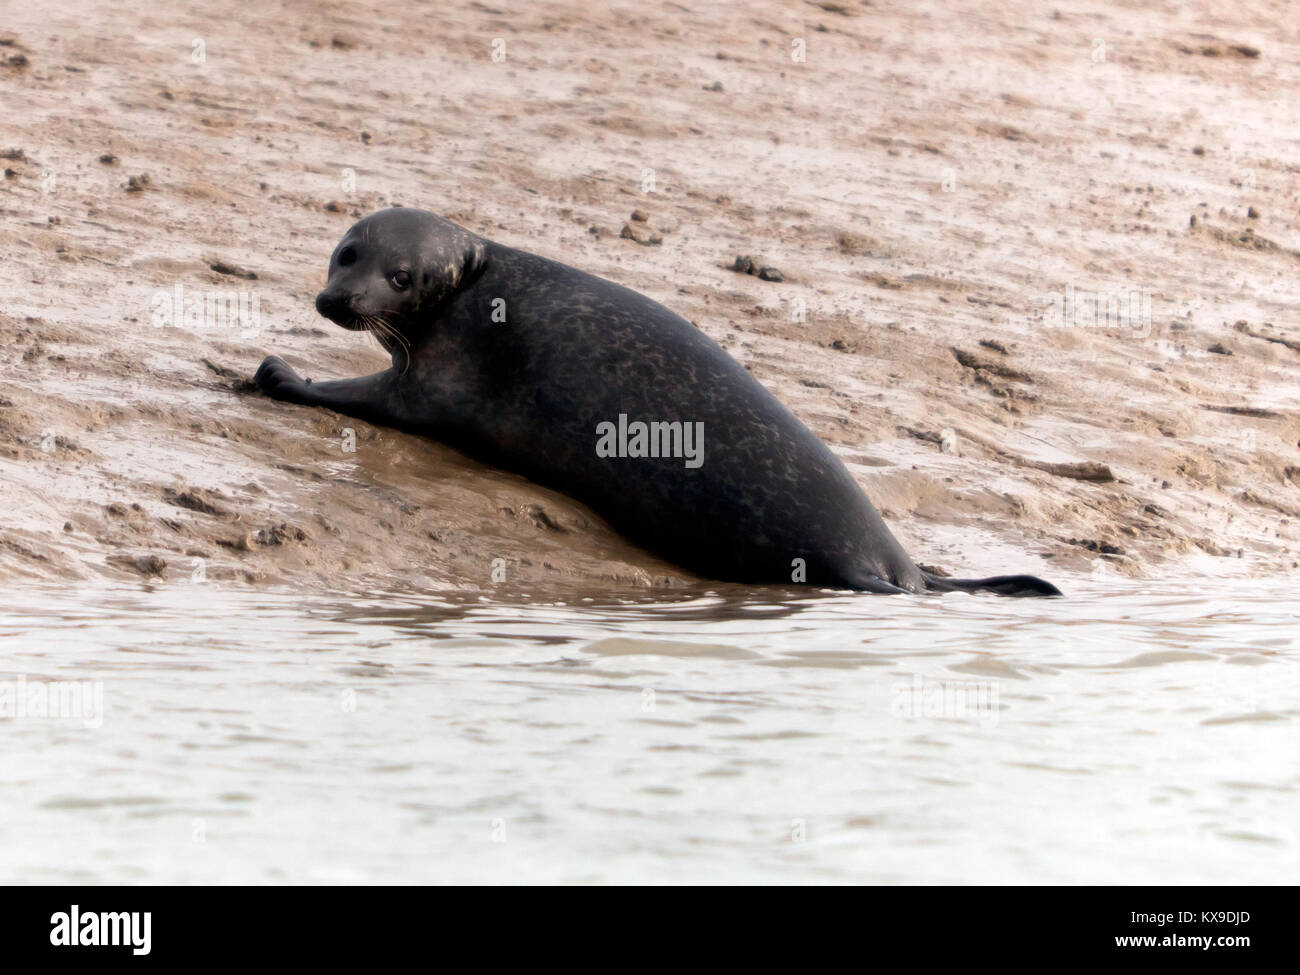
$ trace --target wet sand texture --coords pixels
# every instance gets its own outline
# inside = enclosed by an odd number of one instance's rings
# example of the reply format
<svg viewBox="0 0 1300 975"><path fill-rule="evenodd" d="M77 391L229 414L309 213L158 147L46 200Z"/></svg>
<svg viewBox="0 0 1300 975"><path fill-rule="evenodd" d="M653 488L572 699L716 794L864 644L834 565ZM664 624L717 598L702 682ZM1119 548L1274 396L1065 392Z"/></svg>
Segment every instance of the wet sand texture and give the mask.
<svg viewBox="0 0 1300 975"><path fill-rule="evenodd" d="M169 13L117 4L10 5L0 37L0 580L187 579L337 588L492 589L494 559L512 587L682 586L689 577L624 543L582 506L423 440L260 397L245 381L271 351L317 379L358 375L384 366L375 342L319 320L311 304L337 239L358 216L395 203L432 209L488 237L562 260L644 292L696 323L746 365L844 458L915 559L961 575L1030 571L1065 585L1079 574L1277 574L1297 567L1300 413L1297 400L1300 173L1293 156L1300 111L1300 26L1284 4L963 4L774 2L622 6L550 3L507 14L483 3L432 4L417 18L394 6L352 0L258 8L216 1ZM156 325L180 289L181 298L242 296L256 330L210 320Z"/></svg>

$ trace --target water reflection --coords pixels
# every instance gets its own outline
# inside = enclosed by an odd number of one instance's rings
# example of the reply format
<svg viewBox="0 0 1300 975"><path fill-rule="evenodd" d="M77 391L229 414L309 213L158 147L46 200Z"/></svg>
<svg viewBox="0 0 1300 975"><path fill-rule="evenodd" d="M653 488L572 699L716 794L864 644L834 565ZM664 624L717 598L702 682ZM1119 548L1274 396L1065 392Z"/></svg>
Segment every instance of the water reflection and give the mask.
<svg viewBox="0 0 1300 975"><path fill-rule="evenodd" d="M309 596L288 592L245 593L195 586L89 591L37 588L14 591L0 617L0 695L24 681L100 681L105 709L100 726L30 715L0 718L0 829L19 840L0 851L0 879L22 882L544 881L1289 882L1295 878L1300 769L1294 757L1299 626L1288 585L1222 584L1209 599L1185 587L1123 589L1077 586L1068 599L1024 601L985 596L889 597L734 587L645 592Z"/></svg>

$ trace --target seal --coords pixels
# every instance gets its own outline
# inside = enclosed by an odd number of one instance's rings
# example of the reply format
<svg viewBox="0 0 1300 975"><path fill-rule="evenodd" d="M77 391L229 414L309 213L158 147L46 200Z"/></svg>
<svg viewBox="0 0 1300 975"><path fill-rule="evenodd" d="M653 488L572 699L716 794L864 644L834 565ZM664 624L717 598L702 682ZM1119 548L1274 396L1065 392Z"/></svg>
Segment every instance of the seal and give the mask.
<svg viewBox="0 0 1300 975"><path fill-rule="evenodd" d="M842 462L772 394L694 325L642 294L560 263L487 240L433 213L398 207L364 217L347 232L331 256L328 282L315 301L320 314L346 329L372 331L392 357L392 368L361 378L313 383L275 355L264 359L254 381L274 399L314 406L437 439L481 460L561 491L593 508L629 539L700 576L746 583L793 583L885 593L985 590L1004 595L1061 595L1052 584L1026 574L977 579L940 578L923 571L910 559Z"/></svg>

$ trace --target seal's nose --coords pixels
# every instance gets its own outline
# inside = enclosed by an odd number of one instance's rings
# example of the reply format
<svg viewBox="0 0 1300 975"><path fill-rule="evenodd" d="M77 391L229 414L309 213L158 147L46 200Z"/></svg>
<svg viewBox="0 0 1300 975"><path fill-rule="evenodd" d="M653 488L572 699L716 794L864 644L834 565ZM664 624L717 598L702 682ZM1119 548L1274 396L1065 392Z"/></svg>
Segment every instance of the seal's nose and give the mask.
<svg viewBox="0 0 1300 975"><path fill-rule="evenodd" d="M337 290L326 289L318 294L315 302L318 313L334 322L351 316L350 302L351 294Z"/></svg>

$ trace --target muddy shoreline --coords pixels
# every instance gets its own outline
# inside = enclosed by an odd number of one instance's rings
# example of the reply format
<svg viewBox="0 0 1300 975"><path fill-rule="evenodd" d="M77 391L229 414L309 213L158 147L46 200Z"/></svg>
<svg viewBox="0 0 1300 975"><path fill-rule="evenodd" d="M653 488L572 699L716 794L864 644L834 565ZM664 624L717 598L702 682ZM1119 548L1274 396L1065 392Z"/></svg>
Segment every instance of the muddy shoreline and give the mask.
<svg viewBox="0 0 1300 975"><path fill-rule="evenodd" d="M572 264L643 292L688 318L721 343L841 455L916 561L962 575L1031 571L1066 586L1081 575L1292 575L1300 562L1300 329L1295 315L1300 246L1300 180L1291 134L1300 129L1300 33L1272 2L1159 9L974 3L958 18L940 5L757 3L737 11L675 5L617 13L559 2L507 16L476 3L439 6L417 25L378 4L296 3L265 13L217 2L167 16L83 1L10 12L0 36L0 172L0 580L44 582L103 579L341 588L495 591L493 560L504 559L510 589L675 589L699 582L625 543L583 506L425 440L260 397L246 381L272 351L315 379L363 374L385 364L375 342L319 320L311 304L335 242L356 217L393 203L433 209L488 237ZM168 315L178 290L207 311ZM217 314L231 296L244 321Z"/></svg>

